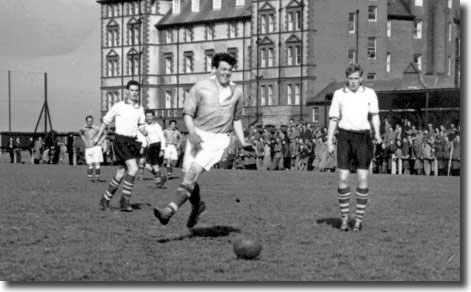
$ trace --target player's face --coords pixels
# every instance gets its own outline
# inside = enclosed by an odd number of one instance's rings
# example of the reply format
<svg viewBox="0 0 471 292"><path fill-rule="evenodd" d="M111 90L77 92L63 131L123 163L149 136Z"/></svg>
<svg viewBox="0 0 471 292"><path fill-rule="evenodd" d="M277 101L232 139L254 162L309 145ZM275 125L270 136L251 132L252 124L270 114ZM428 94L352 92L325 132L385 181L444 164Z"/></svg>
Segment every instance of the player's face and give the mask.
<svg viewBox="0 0 471 292"><path fill-rule="evenodd" d="M170 127L173 131L175 129L176 125L176 124L172 122L170 125Z"/></svg>
<svg viewBox="0 0 471 292"><path fill-rule="evenodd" d="M348 83L348 87L351 91L356 92L356 91L359 87L360 86L362 81L362 77L360 76L360 72L357 71L350 74L347 78Z"/></svg>
<svg viewBox="0 0 471 292"><path fill-rule="evenodd" d="M145 119L146 117L146 123L151 124L153 121L154 120L154 116L151 114L146 114Z"/></svg>
<svg viewBox="0 0 471 292"><path fill-rule="evenodd" d="M222 86L226 86L229 84L232 73L232 66L227 63L228 62L222 61L220 63L219 61L219 66L220 67L216 68L215 75L218 81Z"/></svg>
<svg viewBox="0 0 471 292"><path fill-rule="evenodd" d="M93 119L88 118L86 121L87 126L90 127L91 127L93 123Z"/></svg>
<svg viewBox="0 0 471 292"><path fill-rule="evenodd" d="M139 97L139 86L137 85L131 85L128 90L128 95L130 99L134 101L138 101Z"/></svg>

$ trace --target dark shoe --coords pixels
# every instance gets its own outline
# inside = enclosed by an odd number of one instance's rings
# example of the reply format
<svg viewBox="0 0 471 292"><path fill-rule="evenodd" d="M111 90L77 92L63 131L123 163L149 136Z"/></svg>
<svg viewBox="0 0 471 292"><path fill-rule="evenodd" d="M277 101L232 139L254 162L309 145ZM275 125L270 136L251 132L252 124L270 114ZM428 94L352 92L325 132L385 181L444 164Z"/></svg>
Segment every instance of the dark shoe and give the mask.
<svg viewBox="0 0 471 292"><path fill-rule="evenodd" d="M161 209L157 208L154 208L154 213L155 217L159 220L162 225L167 225L170 219L173 214L168 208Z"/></svg>
<svg viewBox="0 0 471 292"><path fill-rule="evenodd" d="M110 207L110 201L103 197L102 197L99 202L99 204L101 208L102 211L104 211Z"/></svg>
<svg viewBox="0 0 471 292"><path fill-rule="evenodd" d="M342 220L340 228L341 231L348 231L349 227L349 217L342 217Z"/></svg>
<svg viewBox="0 0 471 292"><path fill-rule="evenodd" d="M126 198L122 197L121 196L120 203L120 207L121 211L128 212L132 212L133 210L133 209L130 203L130 200Z"/></svg>
<svg viewBox="0 0 471 292"><path fill-rule="evenodd" d="M362 224L360 220L356 219L354 225L352 229L353 232L357 232L362 230Z"/></svg>
<svg viewBox="0 0 471 292"><path fill-rule="evenodd" d="M167 180L167 178L163 176L162 178L161 176L161 182L159 183L157 187L163 189L164 187L164 185Z"/></svg>
<svg viewBox="0 0 471 292"><path fill-rule="evenodd" d="M192 209L189 217L186 224L188 228L192 228L193 227L197 224L199 217L200 214L205 211L206 207L205 203L202 201L200 201L198 205L192 205Z"/></svg>

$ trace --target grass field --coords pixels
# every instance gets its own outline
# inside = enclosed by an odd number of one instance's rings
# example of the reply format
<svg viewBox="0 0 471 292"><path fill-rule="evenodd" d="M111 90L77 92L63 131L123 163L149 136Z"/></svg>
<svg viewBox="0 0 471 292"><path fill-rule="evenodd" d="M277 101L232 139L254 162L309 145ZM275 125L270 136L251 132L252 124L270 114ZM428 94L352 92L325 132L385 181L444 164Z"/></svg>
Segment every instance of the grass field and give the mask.
<svg viewBox="0 0 471 292"><path fill-rule="evenodd" d="M112 210L99 211L98 202L108 184L87 182L85 166L12 165L2 162L0 169L2 212L0 245L0 280L7 281L271 281L461 281L460 214L460 178L375 175L371 176L370 199L364 221L364 230L358 233L339 231L339 211L335 195L337 178L335 173L264 172L236 170L214 170L201 176L202 196L208 207L192 233L184 226L190 209L189 203L182 207L167 226L161 226L153 216L152 207L166 205L181 180L181 173L177 171L177 178L169 181L164 190L155 189L149 173L145 182L136 182L132 200L134 212L125 214L117 209L120 192L113 199ZM256 237L264 247L258 260L238 260L233 253L231 239L240 234ZM115 172L115 167L102 167L103 178L108 180Z"/></svg>

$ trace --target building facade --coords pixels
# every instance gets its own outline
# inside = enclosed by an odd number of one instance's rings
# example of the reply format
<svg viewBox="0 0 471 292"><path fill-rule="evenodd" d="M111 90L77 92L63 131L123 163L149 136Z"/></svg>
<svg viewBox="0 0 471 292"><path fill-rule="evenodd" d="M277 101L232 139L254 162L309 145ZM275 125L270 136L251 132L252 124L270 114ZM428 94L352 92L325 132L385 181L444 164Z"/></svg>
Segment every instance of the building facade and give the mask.
<svg viewBox="0 0 471 292"><path fill-rule="evenodd" d="M459 48L460 40L459 25L460 13L459 0L359 0L355 1L335 0L169 0L98 0L102 10L102 88L102 113L106 112L113 103L123 98L125 83L134 78L143 84L141 100L144 107L155 110L157 117L165 123L174 118L181 126L183 102L192 85L197 81L211 75L211 60L215 53L224 51L236 56L239 62L233 73L233 80L243 86L247 100L244 110L244 124L283 125L291 118L307 121L317 125L323 125L322 113L326 110L316 106L309 106L305 103L333 81L343 80L345 67L351 62L359 62L365 69L364 78L370 80L386 80L400 78L411 62L425 75L436 80L434 87L459 87Z"/></svg>

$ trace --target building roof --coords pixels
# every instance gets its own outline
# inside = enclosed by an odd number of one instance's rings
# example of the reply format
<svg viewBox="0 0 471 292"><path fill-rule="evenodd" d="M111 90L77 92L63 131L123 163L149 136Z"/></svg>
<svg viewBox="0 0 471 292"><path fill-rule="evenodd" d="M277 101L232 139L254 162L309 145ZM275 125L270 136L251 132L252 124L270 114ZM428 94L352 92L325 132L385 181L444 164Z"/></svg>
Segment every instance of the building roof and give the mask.
<svg viewBox="0 0 471 292"><path fill-rule="evenodd" d="M164 28L170 26L175 26L192 24L203 23L212 23L224 20L225 21L233 19L250 18L251 16L251 1L247 0L243 6L235 6L235 0L227 0L221 1L221 10L213 10L212 6L213 4L211 0L201 0L199 12L191 12L191 1L186 0L181 2L181 9L179 14L173 14L171 9L156 25L157 28Z"/></svg>
<svg viewBox="0 0 471 292"><path fill-rule="evenodd" d="M415 19L415 16L411 13L410 9L406 3L402 0L388 0L388 18L393 19L411 20Z"/></svg>

